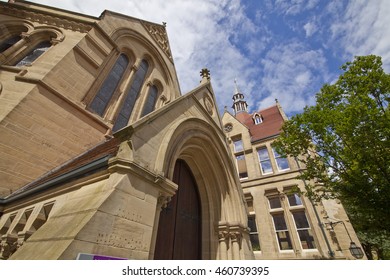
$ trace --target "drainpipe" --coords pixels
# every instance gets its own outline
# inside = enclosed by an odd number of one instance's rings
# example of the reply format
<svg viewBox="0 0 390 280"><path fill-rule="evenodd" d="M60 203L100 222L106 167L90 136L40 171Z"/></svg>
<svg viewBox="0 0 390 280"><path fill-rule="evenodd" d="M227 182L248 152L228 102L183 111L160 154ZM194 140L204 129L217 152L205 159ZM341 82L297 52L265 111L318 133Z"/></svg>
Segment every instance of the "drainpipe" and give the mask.
<svg viewBox="0 0 390 280"><path fill-rule="evenodd" d="M322 223L317 210L312 199L309 198L309 200L314 210L317 221L322 233L325 240L325 242L329 251L328 252L331 258L333 259L335 256L335 254L330 245L329 241L327 237ZM299 173L302 174L302 169L301 171L300 165L296 157L294 157L298 167ZM302 180L304 184L306 190L307 188L307 184L305 180L303 178Z"/></svg>

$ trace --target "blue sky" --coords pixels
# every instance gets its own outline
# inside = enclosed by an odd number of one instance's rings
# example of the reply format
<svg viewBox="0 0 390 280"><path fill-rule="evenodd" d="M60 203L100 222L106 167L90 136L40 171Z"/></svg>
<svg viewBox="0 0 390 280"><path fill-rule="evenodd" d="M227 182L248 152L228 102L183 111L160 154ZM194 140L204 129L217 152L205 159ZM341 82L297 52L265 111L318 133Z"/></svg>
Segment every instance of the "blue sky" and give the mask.
<svg viewBox="0 0 390 280"><path fill-rule="evenodd" d="M333 83L340 74L339 67L347 61L351 61L355 55L375 54L382 56L385 70L390 73L390 1L386 0L344 0L182 0L112 0L108 1L78 0L31 0L35 2L96 16L106 9L158 23L167 22L167 30L181 88L183 94L198 86L200 80L199 71L205 67L209 68L213 87L220 111L226 106L231 107L234 88L234 79L236 79L240 90L245 96L251 112L273 105L276 97L288 115L291 116L302 111L305 106L315 104L315 95L324 83Z"/></svg>

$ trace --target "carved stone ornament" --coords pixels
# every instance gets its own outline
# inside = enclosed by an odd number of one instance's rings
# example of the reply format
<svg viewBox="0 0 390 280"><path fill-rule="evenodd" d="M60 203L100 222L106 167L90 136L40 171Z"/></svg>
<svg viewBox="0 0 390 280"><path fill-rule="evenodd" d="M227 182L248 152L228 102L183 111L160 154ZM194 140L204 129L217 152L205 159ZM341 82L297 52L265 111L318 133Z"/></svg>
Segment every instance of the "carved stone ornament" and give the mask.
<svg viewBox="0 0 390 280"><path fill-rule="evenodd" d="M93 27L86 24L59 17L54 17L56 16L42 14L30 11L23 10L19 8L17 8L6 6L0 6L0 12L6 14L20 18L47 25L55 26L60 28L69 29L73 31L83 32L87 32Z"/></svg>
<svg viewBox="0 0 390 280"><path fill-rule="evenodd" d="M213 102L209 96L205 96L204 100L204 104L207 111L211 116L213 113Z"/></svg>
<svg viewBox="0 0 390 280"><path fill-rule="evenodd" d="M145 28L158 45L171 61L173 62L173 59L171 54L170 49L169 43L165 27L165 25L161 26L161 25L154 24L142 21L141 22Z"/></svg>
<svg viewBox="0 0 390 280"><path fill-rule="evenodd" d="M229 235L228 231L220 231L218 234L219 241L221 242L226 240L227 238L228 240Z"/></svg>
<svg viewBox="0 0 390 280"><path fill-rule="evenodd" d="M230 235L231 240L234 242L240 242L242 238L242 233L237 231L238 232L231 232L229 233Z"/></svg>
<svg viewBox="0 0 390 280"><path fill-rule="evenodd" d="M158 200L158 204L161 205L161 209L162 209L166 208L168 204L171 200L171 197L162 195L160 196L159 196Z"/></svg>
<svg viewBox="0 0 390 280"><path fill-rule="evenodd" d="M228 132L232 131L233 127L234 126L230 123L226 124L224 127L224 131L226 132Z"/></svg>

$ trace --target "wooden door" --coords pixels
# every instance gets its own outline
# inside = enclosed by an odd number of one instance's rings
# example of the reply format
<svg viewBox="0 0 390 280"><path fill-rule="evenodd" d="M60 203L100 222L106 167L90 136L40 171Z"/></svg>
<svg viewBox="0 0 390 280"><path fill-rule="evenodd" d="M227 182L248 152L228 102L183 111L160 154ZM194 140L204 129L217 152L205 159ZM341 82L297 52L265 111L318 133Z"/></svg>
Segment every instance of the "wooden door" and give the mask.
<svg viewBox="0 0 390 280"><path fill-rule="evenodd" d="M161 210L154 257L156 259L173 259L180 260L201 259L201 214L199 194L195 180L187 164L182 160L178 160L175 165L173 180L178 186L178 190L166 208Z"/></svg>

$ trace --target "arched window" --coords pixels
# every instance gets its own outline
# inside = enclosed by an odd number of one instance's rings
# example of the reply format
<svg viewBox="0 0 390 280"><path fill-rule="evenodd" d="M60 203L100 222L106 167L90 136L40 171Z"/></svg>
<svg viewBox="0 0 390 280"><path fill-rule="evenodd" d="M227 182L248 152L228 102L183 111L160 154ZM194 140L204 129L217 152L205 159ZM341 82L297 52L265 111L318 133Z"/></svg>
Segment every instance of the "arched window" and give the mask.
<svg viewBox="0 0 390 280"><path fill-rule="evenodd" d="M103 116L108 104L112 97L129 63L129 61L125 54L121 54L117 60L111 71L105 80L89 106L90 110L96 113L101 116Z"/></svg>
<svg viewBox="0 0 390 280"><path fill-rule="evenodd" d="M47 50L51 47L51 45L50 41L42 41L37 45L25 56L14 65L17 66L21 66L25 65L30 64L36 60L39 57Z"/></svg>
<svg viewBox="0 0 390 280"><path fill-rule="evenodd" d="M158 95L158 88L154 85L150 87L148 94L147 99L144 106L141 116L142 117L150 113L154 110Z"/></svg>
<svg viewBox="0 0 390 280"><path fill-rule="evenodd" d="M256 113L253 118L255 124L257 125L261 123L262 123L263 120L261 115L260 115Z"/></svg>
<svg viewBox="0 0 390 280"><path fill-rule="evenodd" d="M5 51L16 43L20 40L21 40L21 36L20 35L16 35L9 38L0 43L0 53L4 52Z"/></svg>
<svg viewBox="0 0 390 280"><path fill-rule="evenodd" d="M114 132L126 126L127 125L134 107L136 101L140 93L146 74L148 70L149 66L148 62L146 60L142 60L138 69L135 74L133 82L131 86L128 91L121 109L116 120L113 130Z"/></svg>

